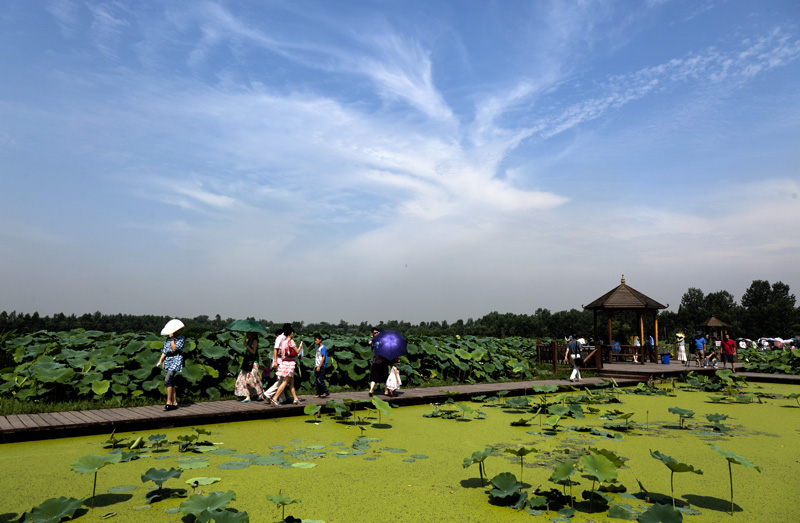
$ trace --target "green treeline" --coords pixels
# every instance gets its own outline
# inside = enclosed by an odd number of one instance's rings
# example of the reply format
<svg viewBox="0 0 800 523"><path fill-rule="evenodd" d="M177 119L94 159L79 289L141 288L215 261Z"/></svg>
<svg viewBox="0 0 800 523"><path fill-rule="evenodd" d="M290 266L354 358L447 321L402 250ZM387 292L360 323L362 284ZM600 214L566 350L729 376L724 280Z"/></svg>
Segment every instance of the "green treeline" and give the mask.
<svg viewBox="0 0 800 523"><path fill-rule="evenodd" d="M754 280L742 296L741 303L735 301L732 294L724 290L706 294L698 288L689 288L683 296L677 312L663 311L659 314L659 337L662 343L679 330L689 333L699 330L698 325L713 316L731 325L730 331L733 336L754 339L762 336L787 338L800 334L800 308L795 307L795 296L791 294L789 286L781 282L771 284L765 280ZM531 314L521 314L492 312L477 319L421 322L417 324L398 320L382 321L376 326L382 329L394 329L410 335L468 335L492 337L560 338L572 333L588 338L592 336L594 320L592 311L574 310L555 312L540 307ZM158 333L170 317L149 315L105 314L98 312L79 316L60 313L42 317L37 313L4 312L0 313L0 333L26 334L43 330L54 332L71 330L77 328L116 333L139 332ZM337 324L324 322L318 323L292 322L296 330L306 333L319 332L332 334L355 335L368 333L373 325L366 322L351 324L342 320ZM192 318L180 318L186 325L185 333L190 336L221 329L236 318L222 318L218 314L213 317L203 315ZM613 332L620 341L636 334L636 315L616 314L613 319ZM260 319L271 332L281 326L287 319ZM601 339L606 331L604 315L598 314L598 328Z"/></svg>

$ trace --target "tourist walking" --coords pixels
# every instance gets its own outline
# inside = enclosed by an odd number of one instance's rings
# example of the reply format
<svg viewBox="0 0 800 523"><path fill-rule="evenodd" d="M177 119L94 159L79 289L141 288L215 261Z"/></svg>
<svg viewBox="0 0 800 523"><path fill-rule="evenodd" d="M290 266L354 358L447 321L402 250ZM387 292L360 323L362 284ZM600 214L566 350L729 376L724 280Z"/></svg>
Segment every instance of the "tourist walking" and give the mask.
<svg viewBox="0 0 800 523"><path fill-rule="evenodd" d="M280 352L281 352L281 346L286 337L285 333L287 330L292 328L291 324L285 323L282 328L277 330L276 334L277 334L272 353L271 364L270 368L272 373L275 377L275 380L272 384L262 395L264 399L269 401L273 399L283 402L285 398L284 396L274 396L280 384L280 380L277 376L277 371L282 360Z"/></svg>
<svg viewBox="0 0 800 523"><path fill-rule="evenodd" d="M314 397L324 398L329 396L329 392L325 381L327 368L327 362L328 358L327 349L323 343L322 344L323 339L321 334L315 334L314 339L316 347L315 360L314 381L317 394Z"/></svg>
<svg viewBox="0 0 800 523"><path fill-rule="evenodd" d="M372 347L373 351L372 362L370 370L370 384L368 393L370 397L373 396L376 383L385 383L388 377L389 367L389 361L385 358L375 352L376 347L373 343L373 339L368 342ZM373 327L372 332L373 338L379 334L379 329ZM388 396L388 389L385 389L384 394Z"/></svg>
<svg viewBox="0 0 800 523"><path fill-rule="evenodd" d="M237 396L244 396L241 402L246 403L251 401L250 394L251 389L255 394L259 401L263 393L258 361L258 334L254 332L246 332L244 341L245 353L242 363L235 385L234 394Z"/></svg>
<svg viewBox="0 0 800 523"><path fill-rule="evenodd" d="M177 333L185 326L179 319L171 319L162 330L161 335L167 336L161 351L161 356L156 367L160 367L163 362L163 367L166 372L164 382L167 396L164 410L168 411L173 410L178 408L176 393L175 379L176 375L182 371L183 365L183 354L185 342L185 337Z"/></svg>
<svg viewBox="0 0 800 523"><path fill-rule="evenodd" d="M727 363L730 362L732 371L735 373L735 367L734 362L738 351L735 343L730 337L727 333L726 333L722 342L721 347L721 352L723 365L723 369L727 367Z"/></svg>
<svg viewBox="0 0 800 523"><path fill-rule="evenodd" d="M684 366L688 366L688 361L686 352L685 341L685 337L683 333L677 333L678 349L678 362L684 365Z"/></svg>
<svg viewBox="0 0 800 523"><path fill-rule="evenodd" d="M402 384L397 367L397 365L399 362L399 357L391 362L391 367L386 383L386 390L388 391L388 395L394 397L398 396L397 391Z"/></svg>
<svg viewBox="0 0 800 523"><path fill-rule="evenodd" d="M282 332L286 336L281 345L281 362L277 371L277 375L280 379L280 383L275 393L275 397L280 397L284 390L288 385L295 405L299 404L299 400L297 397L293 377L299 350L302 350L302 341L298 350L293 338L295 333L293 328L290 326ZM280 406L281 402L277 401L273 398L269 398L273 405Z"/></svg>
<svg viewBox="0 0 800 523"><path fill-rule="evenodd" d="M697 331L693 341L694 343L696 362L696 366L699 367L701 361L705 359L705 339L703 335L700 331Z"/></svg>
<svg viewBox="0 0 800 523"><path fill-rule="evenodd" d="M573 382L577 381L578 382L582 381L582 380L579 368L582 362L581 357L581 352L582 347L575 335L569 337L566 349L564 361L566 364L570 359L573 366L573 370L571 375L569 381Z"/></svg>

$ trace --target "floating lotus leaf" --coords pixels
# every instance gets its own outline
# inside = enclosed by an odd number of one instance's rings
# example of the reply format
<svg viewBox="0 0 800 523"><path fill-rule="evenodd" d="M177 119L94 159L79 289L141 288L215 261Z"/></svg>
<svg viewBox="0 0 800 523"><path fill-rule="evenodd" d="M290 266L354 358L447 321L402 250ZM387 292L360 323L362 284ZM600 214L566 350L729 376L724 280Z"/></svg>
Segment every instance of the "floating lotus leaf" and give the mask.
<svg viewBox="0 0 800 523"><path fill-rule="evenodd" d="M277 465L282 465L288 462L286 459L280 456L259 456L259 457L252 459L251 462L254 465L266 466Z"/></svg>
<svg viewBox="0 0 800 523"><path fill-rule="evenodd" d="M221 481L221 478L215 477L199 477L186 480L186 484L190 485L195 484L199 486L201 485L205 486Z"/></svg>
<svg viewBox="0 0 800 523"><path fill-rule="evenodd" d="M608 518L627 520L636 520L639 514L638 512L634 510L628 505L621 505L615 504L610 507L608 511Z"/></svg>
<svg viewBox="0 0 800 523"><path fill-rule="evenodd" d="M191 514L199 521L210 521L201 517L201 513L205 511L210 511L221 510L227 507L232 500L236 499L236 493L230 490L224 493L222 492L214 492L206 496L195 494L191 496L179 505L180 511L184 514Z"/></svg>
<svg viewBox="0 0 800 523"><path fill-rule="evenodd" d="M530 402L527 397L519 396L517 397L513 397L505 400L505 404L513 408L523 408L529 406Z"/></svg>
<svg viewBox="0 0 800 523"><path fill-rule="evenodd" d="M227 470L238 470L246 468L250 466L252 462L241 460L243 461L231 461L225 462L217 466L217 468Z"/></svg>
<svg viewBox="0 0 800 523"><path fill-rule="evenodd" d="M74 514L82 505L84 501L73 498L60 497L49 499L24 514L23 523L57 523L66 518L71 518Z"/></svg>
<svg viewBox="0 0 800 523"><path fill-rule="evenodd" d="M637 522L641 523L682 523L683 519L683 516L680 511L668 505L656 504L652 506L645 512L638 516Z"/></svg>
<svg viewBox="0 0 800 523"><path fill-rule="evenodd" d="M206 462L202 461L192 461L194 462L180 463L177 465L183 470L197 469L202 468L208 467L210 465Z"/></svg>

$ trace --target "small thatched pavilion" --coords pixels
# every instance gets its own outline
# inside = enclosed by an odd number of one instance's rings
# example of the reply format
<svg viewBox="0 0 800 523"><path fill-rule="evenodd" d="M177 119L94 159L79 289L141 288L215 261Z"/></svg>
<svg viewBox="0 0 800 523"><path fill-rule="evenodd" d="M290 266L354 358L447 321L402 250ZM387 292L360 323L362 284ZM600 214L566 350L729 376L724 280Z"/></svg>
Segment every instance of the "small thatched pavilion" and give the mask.
<svg viewBox="0 0 800 523"><path fill-rule="evenodd" d="M730 327L730 325L713 316L698 326L703 327L713 329L719 331L719 336L721 339Z"/></svg>
<svg viewBox="0 0 800 523"><path fill-rule="evenodd" d="M607 344L611 345L612 335L612 319L614 312L632 311L636 313L639 338L644 344L644 316L653 317L653 329L655 346L658 347L658 311L669 307L662 304L627 285L623 274L621 284L599 298L582 307L594 312L594 330L595 340L599 339L598 334L597 315L598 311L603 311L607 319L607 325L608 331Z"/></svg>

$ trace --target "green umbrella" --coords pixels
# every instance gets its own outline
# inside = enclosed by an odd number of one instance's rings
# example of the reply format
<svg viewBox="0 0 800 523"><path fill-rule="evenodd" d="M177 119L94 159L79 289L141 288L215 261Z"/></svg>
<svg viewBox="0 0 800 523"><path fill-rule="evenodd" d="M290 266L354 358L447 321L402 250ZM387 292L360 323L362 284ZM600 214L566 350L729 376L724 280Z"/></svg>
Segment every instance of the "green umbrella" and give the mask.
<svg viewBox="0 0 800 523"><path fill-rule="evenodd" d="M233 331L244 332L252 332L264 334L268 334L267 329L255 320L237 320L225 326L225 328Z"/></svg>

